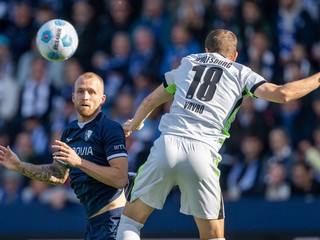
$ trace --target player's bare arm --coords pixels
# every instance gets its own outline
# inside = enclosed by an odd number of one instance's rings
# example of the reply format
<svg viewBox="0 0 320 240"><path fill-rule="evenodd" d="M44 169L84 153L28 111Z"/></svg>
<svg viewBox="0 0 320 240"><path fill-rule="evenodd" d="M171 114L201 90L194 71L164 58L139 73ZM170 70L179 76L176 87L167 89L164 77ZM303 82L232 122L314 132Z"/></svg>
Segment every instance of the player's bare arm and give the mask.
<svg viewBox="0 0 320 240"><path fill-rule="evenodd" d="M52 164L36 165L30 163L22 162L15 153L11 150L9 146L7 147L0 146L0 165L1 165L9 169L20 173L29 178L41 181L52 184L61 184L65 182L67 178L69 173L69 169L65 166L57 162L53 162Z"/></svg>
<svg viewBox="0 0 320 240"><path fill-rule="evenodd" d="M82 170L92 177L101 182L110 186L120 189L124 188L127 183L128 179L128 161L126 157L121 157L115 158L109 161L110 167L106 166L102 166L86 160L78 156L76 152L69 146L63 142L56 140L54 146L53 144L53 149L57 150L53 155L54 160L61 161L65 162L71 166L76 167Z"/></svg>
<svg viewBox="0 0 320 240"><path fill-rule="evenodd" d="M275 84L269 83L265 83L260 86L256 89L254 93L257 97L271 102L282 103L301 98L319 87L320 82L320 72L307 78L288 83L280 86Z"/></svg>
<svg viewBox="0 0 320 240"><path fill-rule="evenodd" d="M132 130L139 130L142 128L144 120L153 112L153 110L162 104L172 99L174 95L166 91L163 84L161 84L158 88L153 91L149 96L147 96L138 108L135 114L133 119L128 120L123 126L123 128L125 132L126 137L130 135Z"/></svg>

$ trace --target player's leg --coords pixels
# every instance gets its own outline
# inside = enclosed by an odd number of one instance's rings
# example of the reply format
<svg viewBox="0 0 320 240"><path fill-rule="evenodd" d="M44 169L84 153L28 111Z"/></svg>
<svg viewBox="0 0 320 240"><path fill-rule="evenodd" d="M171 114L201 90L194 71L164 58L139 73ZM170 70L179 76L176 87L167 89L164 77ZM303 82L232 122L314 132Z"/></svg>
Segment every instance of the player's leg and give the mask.
<svg viewBox="0 0 320 240"><path fill-rule="evenodd" d="M147 219L154 209L141 201L140 199L136 199L132 202L127 202L127 203L123 212L117 232L117 240L139 240L140 238L140 231Z"/></svg>
<svg viewBox="0 0 320 240"><path fill-rule="evenodd" d="M224 239L224 205L219 180L220 172L217 166L221 157L215 149L208 145L201 142L190 139L181 141L184 146L185 151L185 159L180 161L181 166L178 172L178 184L181 194L181 207L180 212L189 215L193 216L197 225L201 239Z"/></svg>
<svg viewBox="0 0 320 240"><path fill-rule="evenodd" d="M210 220L206 219L202 219L194 217L195 221L199 231L200 239L203 240L216 239L214 240L220 239L224 239L224 219L212 219Z"/></svg>
<svg viewBox="0 0 320 240"><path fill-rule="evenodd" d="M171 145L166 143L163 136L154 143L147 160L144 165L139 168L138 175L136 176L131 195L131 200L126 205L118 227L117 240L133 240L140 239L140 230L147 219L154 209L162 209L165 200L171 189L174 184L174 175L171 170L175 164L173 163L174 152Z"/></svg>

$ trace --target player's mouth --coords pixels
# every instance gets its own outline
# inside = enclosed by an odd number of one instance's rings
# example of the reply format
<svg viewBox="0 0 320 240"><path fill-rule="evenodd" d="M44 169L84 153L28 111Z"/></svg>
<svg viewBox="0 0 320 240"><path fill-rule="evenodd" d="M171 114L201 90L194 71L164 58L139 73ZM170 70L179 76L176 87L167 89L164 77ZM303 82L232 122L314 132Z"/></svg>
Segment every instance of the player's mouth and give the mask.
<svg viewBox="0 0 320 240"><path fill-rule="evenodd" d="M91 106L88 104L81 104L82 108L89 108Z"/></svg>

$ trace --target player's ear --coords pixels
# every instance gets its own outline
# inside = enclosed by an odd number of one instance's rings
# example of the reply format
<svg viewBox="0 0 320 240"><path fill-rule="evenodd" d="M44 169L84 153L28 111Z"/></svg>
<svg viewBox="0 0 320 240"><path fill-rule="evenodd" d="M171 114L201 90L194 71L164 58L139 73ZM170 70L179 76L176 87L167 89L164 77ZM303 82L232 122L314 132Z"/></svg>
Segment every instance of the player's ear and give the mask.
<svg viewBox="0 0 320 240"><path fill-rule="evenodd" d="M72 101L74 104L75 100L74 101L75 96L74 95L76 94L72 93Z"/></svg>
<svg viewBox="0 0 320 240"><path fill-rule="evenodd" d="M208 53L209 53L209 52L208 48L205 48L205 52Z"/></svg>
<svg viewBox="0 0 320 240"><path fill-rule="evenodd" d="M237 50L234 54L233 59L233 61L237 61L236 60L238 56L238 52Z"/></svg>
<svg viewBox="0 0 320 240"><path fill-rule="evenodd" d="M102 98L101 104L105 104L104 103L106 100L106 95L103 95Z"/></svg>

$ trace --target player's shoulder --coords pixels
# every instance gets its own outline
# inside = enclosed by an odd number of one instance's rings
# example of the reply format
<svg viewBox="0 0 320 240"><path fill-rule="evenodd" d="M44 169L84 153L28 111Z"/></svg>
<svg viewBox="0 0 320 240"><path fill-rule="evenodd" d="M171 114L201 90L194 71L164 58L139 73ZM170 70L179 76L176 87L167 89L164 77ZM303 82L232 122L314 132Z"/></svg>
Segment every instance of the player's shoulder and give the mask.
<svg viewBox="0 0 320 240"><path fill-rule="evenodd" d="M111 119L106 115L104 113L100 113L99 119L98 120L100 125L101 125L107 128L112 129L122 128L121 124L118 122Z"/></svg>

